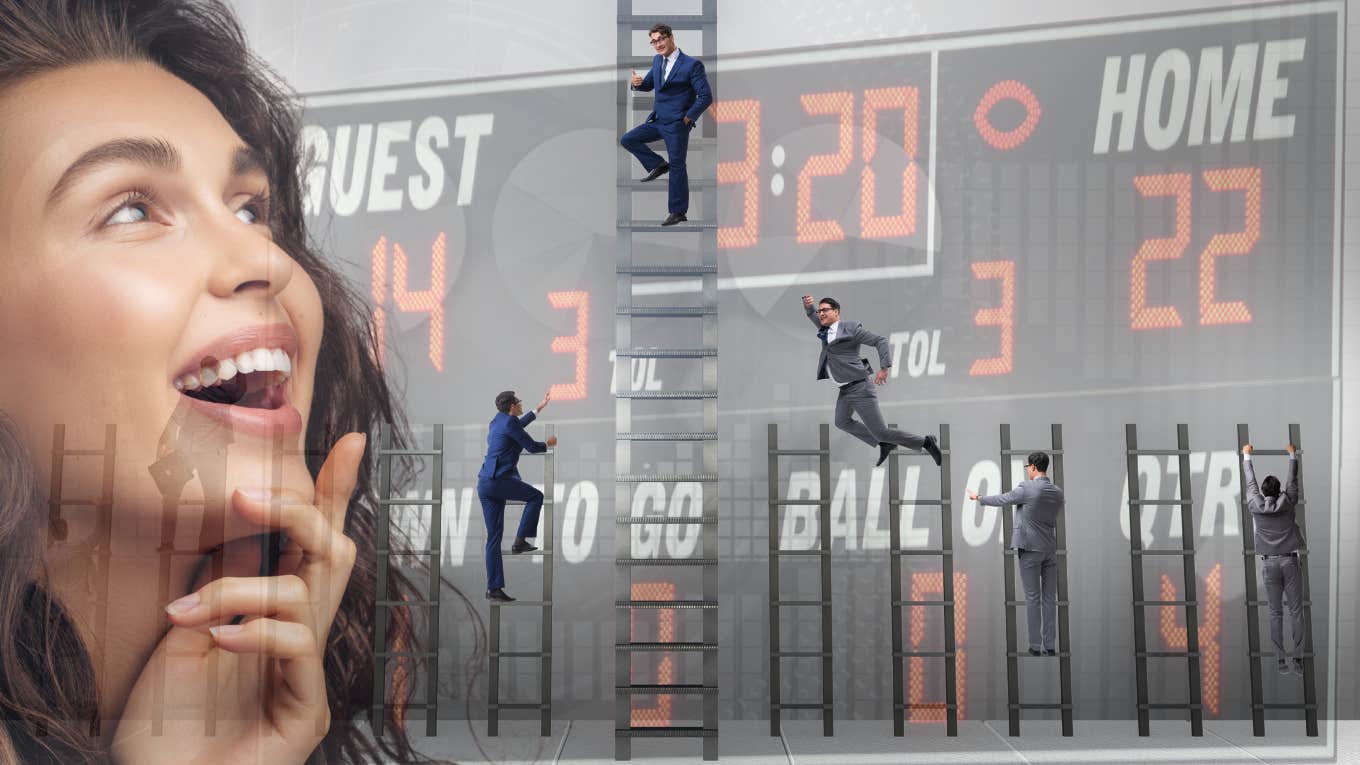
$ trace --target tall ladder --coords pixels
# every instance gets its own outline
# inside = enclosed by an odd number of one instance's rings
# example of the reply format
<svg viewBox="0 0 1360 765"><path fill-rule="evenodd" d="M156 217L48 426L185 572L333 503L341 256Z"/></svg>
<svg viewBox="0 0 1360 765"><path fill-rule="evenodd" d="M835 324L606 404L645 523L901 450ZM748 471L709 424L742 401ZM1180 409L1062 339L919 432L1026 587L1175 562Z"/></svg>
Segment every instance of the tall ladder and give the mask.
<svg viewBox="0 0 1360 765"><path fill-rule="evenodd" d="M705 189L698 219L668 227L634 218L632 197L635 192L665 193L667 186L663 180L644 184L634 178L636 159L620 148L617 169L617 187L616 432L616 569L615 758L630 760L633 738L700 737L704 760L718 759L718 710L717 431L717 366L718 324L715 120L706 116L689 142L691 157L696 149L703 153L702 171L691 178L690 189ZM678 31L702 31L704 50L702 57L712 85L716 83L716 0L704 0L698 15L643 15L634 13L633 0L619 0L617 20L618 109L617 134L621 136L652 108L653 98L629 91L629 70L650 67L652 58L632 55L635 36L661 21ZM698 481L705 487L701 518L631 518L632 494L639 483L672 484ZM633 558L631 526L640 523L700 525L703 557L684 559ZM703 390L664 392L633 392L628 372L633 358L694 359L702 364ZM635 601L633 591L634 568L660 566L701 567L703 583L701 600ZM659 643L634 640L633 617L638 609L676 609L676 613L701 612L703 621L702 641L695 643ZM700 402L703 430L679 432L644 432L633 428L632 403L642 398ZM631 444L641 442L691 442L701 444L702 472L694 475L634 472ZM703 665L703 684L654 685L633 683L632 666L635 655L654 657L671 651L700 652ZM696 695L702 699L702 725L633 726L632 697L675 694ZM700 264L644 265L634 262L636 234L677 234L698 232L702 243ZM633 318L698 319L702 322L702 346L685 348L644 346L633 339ZM698 280L701 301L698 305L635 306L632 281L636 278Z"/></svg>
<svg viewBox="0 0 1360 765"><path fill-rule="evenodd" d="M778 443L778 425L770 422L767 433L768 445L769 556L770 668L770 706L771 736L781 736L780 718L781 710L815 709L821 712L825 737L834 736L832 615L831 610L831 534L830 513L831 497L829 424L819 424L819 449L780 449ZM781 649L779 608L815 606L820 608L822 645L819 651ZM820 702L799 701L781 702L781 660L785 658L819 658L821 662L822 698ZM788 550L780 548L780 508L799 505L819 507L819 548L815 550ZM820 560L820 589L816 600L783 599L780 587L780 559L785 556L817 556ZM819 499L781 499L778 460L782 456L816 456L818 460Z"/></svg>
<svg viewBox="0 0 1360 765"><path fill-rule="evenodd" d="M941 709L945 712L947 736L957 736L958 730L956 626L953 549L952 544L951 454L949 425L940 424L938 445L943 455L940 470L940 499L902 499L899 461L901 456L927 456L925 452L896 449L889 454L890 576L894 711L894 736L904 736L906 716L913 709ZM943 612L944 651L906 650L903 641L903 607L941 607ZM905 660L913 658L943 658L945 667L945 702L907 702L905 695ZM942 600L904 600L902 586L902 556L939 556L942 564ZM900 509L909 506L938 506L941 513L941 547L937 549L902 549Z"/></svg>
<svg viewBox="0 0 1360 765"><path fill-rule="evenodd" d="M426 736L437 736L438 704L439 615L441 600L441 534L444 452L444 428L442 424L432 425L432 449L405 448L394 442L394 430L390 424L378 423L378 447L374 451L379 469L377 536L377 578L375 606L374 675L370 722L377 738L383 735L387 708L388 666L391 661L407 662L414 668L424 661L425 693L423 702L406 705L407 709L423 709L426 714ZM393 598L389 590L388 567L393 555L425 557L430 576L426 600L406 600ZM399 550L391 548L391 510L392 505L429 507L429 547L422 549ZM426 609L427 633L424 651L388 650L387 629L390 609L399 607ZM431 497L427 500L392 497L392 460L396 458L429 458L432 464L431 479Z"/></svg>
<svg viewBox="0 0 1360 765"><path fill-rule="evenodd" d="M540 719L540 736L551 736L551 653L553 630L553 528L555 485L555 448L544 453L543 482L544 501L540 518L540 549L527 553L503 555L504 559L523 558L527 560L541 559L542 595L540 600L490 601L488 713L488 736L498 736L501 711L528 710L538 712ZM504 659L536 659L540 666L540 697L537 702L517 701L504 702L500 700L500 662ZM538 608L540 615L540 649L529 651L504 651L501 646L502 616L504 607ZM546 425L545 440L555 435L554 425ZM523 501L507 501L507 506L524 506Z"/></svg>
<svg viewBox="0 0 1360 765"><path fill-rule="evenodd" d="M1241 447L1251 442L1247 424L1237 424L1239 469L1241 528L1242 532L1245 582L1244 599L1246 608L1253 729L1253 736L1265 736L1265 710L1270 709L1300 709L1304 710L1306 735L1312 737L1319 736L1312 627L1311 594L1307 548L1297 551L1301 562L1304 597L1303 605L1305 628L1303 663L1304 668L1303 685L1304 702L1300 703L1266 703L1264 699L1261 662L1273 657L1273 651L1262 651L1258 608L1269 605L1259 595L1254 544L1254 519L1248 507ZM1299 424L1289 424L1288 429L1288 442L1297 448L1299 497L1295 512L1295 520L1301 532L1305 532L1301 436ZM1253 456L1288 456L1288 450L1264 450L1253 448Z"/></svg>
<svg viewBox="0 0 1360 765"><path fill-rule="evenodd" d="M1007 650L1008 717L1009 736L1019 736L1022 709L1055 709L1060 711L1062 736L1073 736L1073 697L1071 679L1071 646L1069 626L1070 604L1068 587L1065 513L1059 513L1056 526L1057 552L1057 617L1060 681L1060 702L1020 702L1019 659L1032 657L1028 652L1019 650L1016 609L1027 606L1026 600L1016 597L1016 568L1018 556L1012 546L1014 521L1012 513L1003 508L1001 513L1003 525L1003 560ZM1012 457L1025 457L1035 449L1020 449L1012 446L1010 424L1000 424L1001 487L1006 491L1013 486ZM1051 424L1051 448L1047 450L1051 458L1053 482L1060 487L1064 486L1062 424Z"/></svg>
<svg viewBox="0 0 1360 765"><path fill-rule="evenodd" d="M1140 737L1150 736L1150 710L1189 710L1192 736L1203 736L1203 713L1198 622L1197 586L1194 541L1193 511L1188 424L1177 424L1177 449L1138 449L1136 424L1126 424L1126 462L1129 497L1128 506L1131 554L1132 593L1138 725ZM1145 608L1184 607L1188 650L1182 651L1148 651L1147 646ZM1146 556L1180 556L1183 562L1184 600L1146 600L1144 592L1143 561ZM1139 456L1177 456L1179 460L1179 499L1141 498L1138 463ZM1187 659L1188 702L1149 702L1148 659ZM1180 508L1182 548L1144 549L1142 543L1141 508L1146 506L1175 506Z"/></svg>
<svg viewBox="0 0 1360 765"><path fill-rule="evenodd" d="M113 510L116 445L116 424L105 425L104 449L68 449L66 443L65 424L55 424L54 429L49 498L49 534L51 542L68 541L70 524L61 516L65 507L88 507L93 510L95 526L91 534L76 547L88 553L93 564L87 578L87 588L95 601L94 630L100 641L100 656L105 655L107 631L111 548L111 534ZM69 457L102 457L100 497L68 499L63 496L64 460ZM91 719L90 736L100 735L100 721L97 713ZM166 599L157 604L164 607Z"/></svg>

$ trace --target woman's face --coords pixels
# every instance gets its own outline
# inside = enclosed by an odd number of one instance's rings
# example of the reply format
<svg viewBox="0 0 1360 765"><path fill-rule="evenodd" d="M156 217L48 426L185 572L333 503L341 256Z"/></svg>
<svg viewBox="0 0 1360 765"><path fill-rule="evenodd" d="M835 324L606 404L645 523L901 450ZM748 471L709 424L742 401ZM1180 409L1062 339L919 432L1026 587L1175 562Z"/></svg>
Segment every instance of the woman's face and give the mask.
<svg viewBox="0 0 1360 765"><path fill-rule="evenodd" d="M106 424L117 425L114 494L114 540L158 538L162 496L182 485L180 548L199 537L204 492L221 500L237 488L280 486L310 498L312 486L301 455L322 328L321 302L316 287L300 267L270 240L267 176L244 143L204 94L152 64L106 61L43 73L0 91L0 385L0 410L16 422L45 487L49 486L55 425L65 425L66 449L103 449ZM63 463L62 497L70 499L98 498L104 464L98 457L72 457ZM224 538L199 540L201 548L257 532L227 510ZM280 445L286 451L281 475L275 475L273 458ZM151 476L155 465L167 474L159 487ZM78 524L81 510L68 513Z"/></svg>

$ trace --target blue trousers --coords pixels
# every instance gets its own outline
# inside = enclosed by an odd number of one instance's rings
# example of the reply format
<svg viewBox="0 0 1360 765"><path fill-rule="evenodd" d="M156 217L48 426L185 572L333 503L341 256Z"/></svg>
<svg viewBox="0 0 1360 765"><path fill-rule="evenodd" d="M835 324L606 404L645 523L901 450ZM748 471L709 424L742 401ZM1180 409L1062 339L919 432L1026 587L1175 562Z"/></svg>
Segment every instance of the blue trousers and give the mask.
<svg viewBox="0 0 1360 765"><path fill-rule="evenodd" d="M485 560L489 590L505 587L501 546L503 540L505 504L507 500L523 501L525 504L516 536L527 539L536 537L539 518L544 499L544 494L519 478L479 479L477 491L482 506L487 533Z"/></svg>
<svg viewBox="0 0 1360 765"><path fill-rule="evenodd" d="M687 125L682 121L663 123L658 121L641 124L624 134L619 143L637 158L649 173L664 161L669 161L668 212L682 214L687 213L689 200L686 160L689 136L692 125ZM663 140L670 158L665 160L646 144Z"/></svg>

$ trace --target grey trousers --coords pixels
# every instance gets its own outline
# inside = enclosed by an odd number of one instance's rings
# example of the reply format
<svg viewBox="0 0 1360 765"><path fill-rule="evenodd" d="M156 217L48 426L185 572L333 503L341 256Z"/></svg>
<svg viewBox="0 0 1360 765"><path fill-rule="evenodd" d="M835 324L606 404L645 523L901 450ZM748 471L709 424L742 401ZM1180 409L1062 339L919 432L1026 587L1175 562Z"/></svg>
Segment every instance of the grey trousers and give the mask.
<svg viewBox="0 0 1360 765"><path fill-rule="evenodd" d="M924 437L888 427L880 411L878 400L872 383L867 380L847 384L840 387L835 413L835 426L871 446L876 447L883 442L920 450L925 444ZM860 415L858 421L853 418L854 413Z"/></svg>
<svg viewBox="0 0 1360 765"><path fill-rule="evenodd" d="M1026 599L1029 647L1038 650L1056 650L1057 572L1057 557L1055 552L1020 549L1018 553L1019 568Z"/></svg>
<svg viewBox="0 0 1360 765"><path fill-rule="evenodd" d="M1283 609L1282 598L1287 599L1291 620L1294 658L1302 658L1306 625L1304 611L1303 578L1300 559L1292 555L1265 557L1262 562L1263 576L1267 597L1270 621L1270 634L1277 660L1283 660L1286 655L1283 636Z"/></svg>

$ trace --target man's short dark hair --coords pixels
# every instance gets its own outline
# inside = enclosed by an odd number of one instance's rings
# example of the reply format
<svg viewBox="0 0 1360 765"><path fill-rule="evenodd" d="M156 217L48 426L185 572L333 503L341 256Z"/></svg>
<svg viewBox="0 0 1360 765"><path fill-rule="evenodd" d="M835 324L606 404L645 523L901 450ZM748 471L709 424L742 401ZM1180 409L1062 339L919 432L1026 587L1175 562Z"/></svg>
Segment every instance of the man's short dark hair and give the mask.
<svg viewBox="0 0 1360 765"><path fill-rule="evenodd" d="M513 390L507 390L498 394L495 399L495 403L497 410L503 413L508 413L514 404L520 401Z"/></svg>
<svg viewBox="0 0 1360 765"><path fill-rule="evenodd" d="M652 26L649 31L649 39L652 34L659 33L664 38L668 38L673 36L673 32L672 27L664 23L657 23Z"/></svg>
<svg viewBox="0 0 1360 765"><path fill-rule="evenodd" d="M1035 451L1028 455L1026 465L1032 465L1037 471L1046 473L1050 462L1049 456L1045 453L1041 451Z"/></svg>
<svg viewBox="0 0 1360 765"><path fill-rule="evenodd" d="M834 310L839 311L841 307L838 301L829 297L824 297L819 301L819 305L823 304L827 305Z"/></svg>
<svg viewBox="0 0 1360 765"><path fill-rule="evenodd" d="M1281 488L1279 479L1273 475L1269 475L1262 481L1261 490L1263 495L1274 498L1280 495Z"/></svg>

